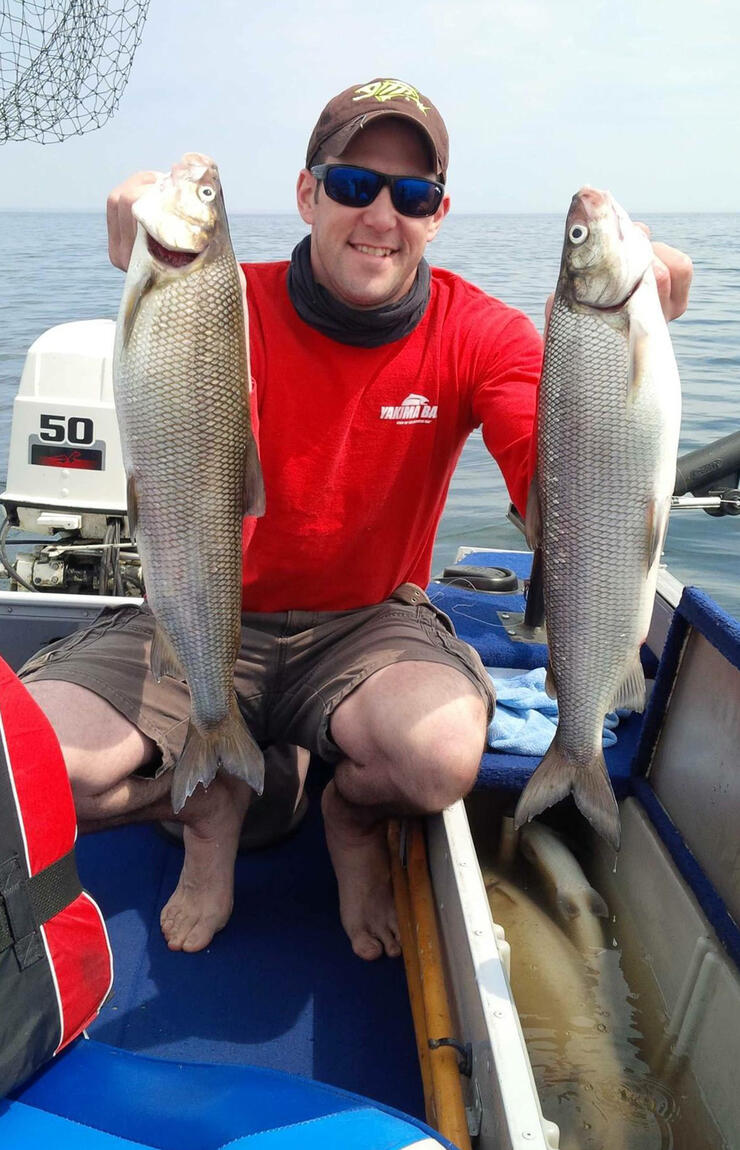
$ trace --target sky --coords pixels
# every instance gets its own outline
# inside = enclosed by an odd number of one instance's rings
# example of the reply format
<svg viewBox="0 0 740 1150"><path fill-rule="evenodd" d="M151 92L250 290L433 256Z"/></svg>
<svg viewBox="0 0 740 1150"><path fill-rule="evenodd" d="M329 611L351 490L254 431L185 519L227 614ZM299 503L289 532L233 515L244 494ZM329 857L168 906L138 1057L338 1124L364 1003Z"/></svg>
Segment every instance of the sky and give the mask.
<svg viewBox="0 0 740 1150"><path fill-rule="evenodd" d="M25 141L0 145L0 210L103 210L108 191L131 173L145 168L166 169L186 150L206 151L217 160L230 212L293 212L296 174L304 162L306 142L324 103L343 88L378 77L401 78L433 100L447 123L452 143L448 187L456 212L565 212L572 193L584 183L608 188L625 207L651 212L740 210L740 5L730 0L510 0L374 0L353 5L346 0L153 0L119 109L100 130L46 145Z"/></svg>

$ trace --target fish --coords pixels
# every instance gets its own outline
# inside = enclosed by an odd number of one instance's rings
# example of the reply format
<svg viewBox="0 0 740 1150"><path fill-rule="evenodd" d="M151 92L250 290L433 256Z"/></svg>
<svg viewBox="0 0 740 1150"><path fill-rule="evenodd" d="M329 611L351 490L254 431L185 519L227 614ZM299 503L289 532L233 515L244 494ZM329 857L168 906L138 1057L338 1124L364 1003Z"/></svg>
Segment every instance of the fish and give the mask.
<svg viewBox="0 0 740 1150"><path fill-rule="evenodd" d="M620 840L619 812L602 753L602 725L607 711L621 709L643 711L647 694L639 650L647 635L674 486L681 407L679 376L656 285L650 241L607 191L584 187L573 197L567 216L559 277L547 326L537 414L537 465L526 512L527 538L531 548L541 547L549 664L545 688L558 700L559 720L554 741L523 791L514 813L517 828L572 792L577 808L617 851Z"/></svg>
<svg viewBox="0 0 740 1150"><path fill-rule="evenodd" d="M569 936L582 954L604 948L604 934L601 919L608 917L609 911L604 898L591 886L578 861L560 836L550 828L540 823L532 822L521 828L519 841L522 853L539 873L553 901L556 912Z"/></svg>
<svg viewBox="0 0 740 1150"><path fill-rule="evenodd" d="M174 768L171 790L173 809L178 813L199 784L207 789L220 769L243 780L259 795L264 787L264 758L239 709L234 688L234 668L241 639L242 518L265 513L264 484L250 416L250 376L245 294L232 247L218 169L211 157L189 152L135 201L136 236L117 318L113 368L114 396L126 475L129 527L141 557L147 600L156 621L150 667L158 682L165 674L188 682L192 708L184 748Z"/></svg>
<svg viewBox="0 0 740 1150"><path fill-rule="evenodd" d="M496 866L482 866L481 871L494 923L504 928L506 943L496 942L501 952L510 945L510 982L543 1110L559 1127L561 1150L628 1150L661 1144L660 1113L656 1113L655 1097L661 1091L640 1055L632 993L622 973L620 951L608 948L585 958L536 900Z"/></svg>
<svg viewBox="0 0 740 1150"><path fill-rule="evenodd" d="M521 996L522 1004L527 1000L529 981L534 984L543 1001L553 1003L563 1001L565 1009L581 1009L589 997L586 987L590 972L575 947L562 930L522 887L510 879L497 866L483 866L481 871L492 915L493 921L503 927L506 939L511 949L511 970L510 983L518 1005Z"/></svg>

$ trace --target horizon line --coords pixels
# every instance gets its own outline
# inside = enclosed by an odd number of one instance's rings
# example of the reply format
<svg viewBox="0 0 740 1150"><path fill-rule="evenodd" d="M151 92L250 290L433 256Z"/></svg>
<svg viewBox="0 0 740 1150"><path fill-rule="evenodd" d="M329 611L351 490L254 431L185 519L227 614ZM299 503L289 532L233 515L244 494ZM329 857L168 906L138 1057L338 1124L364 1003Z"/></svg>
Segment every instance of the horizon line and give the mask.
<svg viewBox="0 0 740 1150"><path fill-rule="evenodd" d="M451 218L466 216L553 216L557 218L564 218L564 213L560 210L530 209L497 209L485 211L477 210L453 210L450 214ZM0 214L33 214L106 215L105 208L45 207L0 207ZM740 209L707 208L697 209L672 209L668 210L647 208L639 208L632 211L633 215L641 213L665 216L709 215L740 216ZM298 212L289 210L277 211L266 209L254 209L246 210L238 209L227 212L230 219L239 216L265 216L300 219Z"/></svg>

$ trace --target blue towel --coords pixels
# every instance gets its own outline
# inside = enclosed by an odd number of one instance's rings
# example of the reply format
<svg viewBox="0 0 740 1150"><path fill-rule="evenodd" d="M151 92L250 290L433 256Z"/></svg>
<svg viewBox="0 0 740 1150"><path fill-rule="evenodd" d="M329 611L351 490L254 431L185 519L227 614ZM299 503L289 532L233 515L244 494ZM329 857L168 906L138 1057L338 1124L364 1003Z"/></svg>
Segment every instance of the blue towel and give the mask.
<svg viewBox="0 0 740 1150"><path fill-rule="evenodd" d="M495 690L497 699L494 717L488 729L488 744L491 749L522 755L543 756L554 737L558 716L557 701L549 697L545 690L546 668L540 667L512 677L498 678L487 668ZM619 719L616 713L610 712L604 720L603 744L605 748L614 745L617 739L613 729L617 726Z"/></svg>

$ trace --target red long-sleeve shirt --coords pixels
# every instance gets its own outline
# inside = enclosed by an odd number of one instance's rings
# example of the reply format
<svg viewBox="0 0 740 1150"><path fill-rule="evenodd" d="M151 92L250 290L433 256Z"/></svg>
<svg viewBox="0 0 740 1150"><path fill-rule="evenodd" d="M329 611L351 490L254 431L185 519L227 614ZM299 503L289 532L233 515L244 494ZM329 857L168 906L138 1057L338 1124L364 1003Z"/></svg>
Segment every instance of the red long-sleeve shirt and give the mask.
<svg viewBox="0 0 740 1150"><path fill-rule="evenodd" d="M263 519L245 522L244 609L260 611L348 609L381 601L405 581L425 586L430 576L433 543L452 475L467 435L481 424L485 443L500 466L513 502L523 513L530 474L530 449L542 352L541 337L528 319L447 270L432 268L430 301L421 323L406 337L374 349L350 347L320 334L297 317L286 288L287 262L242 265L247 279L251 364L267 509Z"/></svg>

